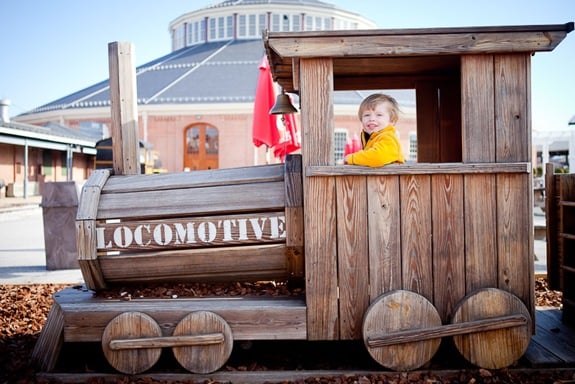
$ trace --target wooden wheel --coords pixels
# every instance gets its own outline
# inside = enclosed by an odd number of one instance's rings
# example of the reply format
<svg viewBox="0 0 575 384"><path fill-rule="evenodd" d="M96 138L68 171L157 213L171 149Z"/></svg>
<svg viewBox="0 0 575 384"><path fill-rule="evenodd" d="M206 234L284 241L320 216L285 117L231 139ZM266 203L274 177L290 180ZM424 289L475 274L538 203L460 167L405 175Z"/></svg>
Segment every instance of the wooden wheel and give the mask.
<svg viewBox="0 0 575 384"><path fill-rule="evenodd" d="M363 324L363 336L366 347L371 356L382 366L399 371L412 370L422 366L433 357L440 345L441 338L430 338L418 341L402 342L400 338L393 338L393 342L387 338L395 333L425 328L441 326L441 319L435 307L424 297L413 292L402 290L397 290L386 293L377 298L367 309Z"/></svg>
<svg viewBox="0 0 575 384"><path fill-rule="evenodd" d="M458 351L470 362L480 367L488 369L497 369L507 367L519 359L525 352L530 342L531 328L531 318L529 312L520 299L508 292L493 288L486 288L475 292L462 300L457 307L453 317L452 323L462 323L498 317L502 319L506 316L517 315L524 315L526 321L521 325L492 330L456 335L453 339Z"/></svg>
<svg viewBox="0 0 575 384"><path fill-rule="evenodd" d="M102 344L104 355L112 367L121 372L127 374L136 374L145 371L153 366L159 360L161 353L161 348L150 347L144 348L115 348L116 342L121 341L138 339L161 336L161 329L154 319L144 313L138 312L126 312L117 316L108 323L102 335Z"/></svg>
<svg viewBox="0 0 575 384"><path fill-rule="evenodd" d="M189 345L178 346L172 347L174 355L179 363L186 369L195 373L209 373L215 371L224 365L228 359L232 351L233 345L233 338L231 329L227 322L217 314L207 311L197 311L191 313L182 319L175 328L173 335L175 337L186 336L190 335L196 338L201 338L203 334L206 341Z"/></svg>

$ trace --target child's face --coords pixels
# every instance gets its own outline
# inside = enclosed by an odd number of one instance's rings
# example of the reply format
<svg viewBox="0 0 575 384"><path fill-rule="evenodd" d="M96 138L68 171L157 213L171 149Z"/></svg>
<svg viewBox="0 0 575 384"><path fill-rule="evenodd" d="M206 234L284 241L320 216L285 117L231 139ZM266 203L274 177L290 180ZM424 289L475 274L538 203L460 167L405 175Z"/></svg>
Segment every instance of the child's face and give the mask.
<svg viewBox="0 0 575 384"><path fill-rule="evenodd" d="M362 113L362 117L361 122L363 130L368 133L372 133L383 129L389 125L391 125L395 123L391 116L390 111L390 107L387 102L377 104L374 109L367 109Z"/></svg>

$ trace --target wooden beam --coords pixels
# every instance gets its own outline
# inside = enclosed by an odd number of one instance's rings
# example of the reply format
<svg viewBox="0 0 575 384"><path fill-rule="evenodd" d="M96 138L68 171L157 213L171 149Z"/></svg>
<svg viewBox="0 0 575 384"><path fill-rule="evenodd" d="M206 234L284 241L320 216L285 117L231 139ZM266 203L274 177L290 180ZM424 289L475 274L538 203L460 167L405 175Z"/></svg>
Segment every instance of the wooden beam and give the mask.
<svg viewBox="0 0 575 384"><path fill-rule="evenodd" d="M134 51L132 44L125 42L114 42L109 44L110 99L111 103L111 122L114 171L116 175L131 175L140 173L138 127L136 81Z"/></svg>

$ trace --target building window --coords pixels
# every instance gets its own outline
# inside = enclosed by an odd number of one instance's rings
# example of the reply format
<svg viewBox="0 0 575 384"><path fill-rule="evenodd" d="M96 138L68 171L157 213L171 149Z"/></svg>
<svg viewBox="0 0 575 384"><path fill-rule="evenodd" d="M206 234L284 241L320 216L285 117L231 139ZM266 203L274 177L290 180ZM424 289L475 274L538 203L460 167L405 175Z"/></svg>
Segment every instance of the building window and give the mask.
<svg viewBox="0 0 575 384"><path fill-rule="evenodd" d="M173 30L174 36L174 40L173 38L174 46L174 50L182 49L185 45L185 24L182 24L182 25Z"/></svg>
<svg viewBox="0 0 575 384"><path fill-rule="evenodd" d="M194 42L194 27L196 23L191 23L193 24L187 24L187 30L186 43L187 45L195 43Z"/></svg>
<svg viewBox="0 0 575 384"><path fill-rule="evenodd" d="M280 15L276 14L273 14L272 16L271 27L271 31L275 32L279 32L281 30L280 27Z"/></svg>
<svg viewBox="0 0 575 384"><path fill-rule="evenodd" d="M247 19L246 15L239 15L238 18L238 37L246 37L247 31Z"/></svg>
<svg viewBox="0 0 575 384"><path fill-rule="evenodd" d="M267 29L268 29L268 19L267 14L259 14L259 35L261 36L263 31Z"/></svg>
<svg viewBox="0 0 575 384"><path fill-rule="evenodd" d="M249 31L248 35L251 37L253 37L257 35L256 15L255 14L251 14L248 16L249 24Z"/></svg>
<svg viewBox="0 0 575 384"><path fill-rule="evenodd" d="M344 128L335 128L334 133L334 150L335 164L342 165L343 163L345 147L347 142L348 134L348 130Z"/></svg>
<svg viewBox="0 0 575 384"><path fill-rule="evenodd" d="M60 151L61 165L61 176L62 176L66 177L68 174L68 160L67 153L66 151L62 151L61 153Z"/></svg>
<svg viewBox="0 0 575 384"><path fill-rule="evenodd" d="M50 150L43 150L43 175L47 176L51 176L52 174L52 151Z"/></svg>
<svg viewBox="0 0 575 384"><path fill-rule="evenodd" d="M290 16L284 14L281 19L282 19L282 31L290 31Z"/></svg>
<svg viewBox="0 0 575 384"><path fill-rule="evenodd" d="M216 128L212 127L206 127L205 138L205 145L206 153L209 154L218 154L219 141L218 138L218 131Z"/></svg>
<svg viewBox="0 0 575 384"><path fill-rule="evenodd" d="M225 37L225 26L224 17L218 17L217 22L217 38L220 39L224 39Z"/></svg>
<svg viewBox="0 0 575 384"><path fill-rule="evenodd" d="M217 20L214 18L210 18L209 21L209 40L211 41L215 40L217 36L216 33L217 25L216 27Z"/></svg>
<svg viewBox="0 0 575 384"><path fill-rule="evenodd" d="M313 21L313 17L311 16L307 16L306 14L305 19L305 30L308 31L313 31L314 29Z"/></svg>
<svg viewBox="0 0 575 384"><path fill-rule="evenodd" d="M293 29L291 30L298 32L296 31L301 31L301 16L299 15L293 15L293 19L292 21Z"/></svg>
<svg viewBox="0 0 575 384"><path fill-rule="evenodd" d="M233 38L234 34L234 25L233 16L227 16L226 19L226 37L229 38Z"/></svg>
<svg viewBox="0 0 575 384"><path fill-rule="evenodd" d="M206 23L206 19L204 19L200 21L199 32L198 41L200 42L204 42L206 39L206 27L207 29Z"/></svg>

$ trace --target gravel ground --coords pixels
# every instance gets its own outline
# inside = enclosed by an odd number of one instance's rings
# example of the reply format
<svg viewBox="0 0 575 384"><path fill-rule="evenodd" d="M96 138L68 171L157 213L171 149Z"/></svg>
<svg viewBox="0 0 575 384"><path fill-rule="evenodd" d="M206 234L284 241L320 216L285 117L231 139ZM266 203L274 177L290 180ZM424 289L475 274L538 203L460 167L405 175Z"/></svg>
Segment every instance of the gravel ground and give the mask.
<svg viewBox="0 0 575 384"><path fill-rule="evenodd" d="M47 382L36 378L37 371L29 358L51 307L53 294L68 286L55 284L36 285L0 285L0 383L22 383ZM344 345L342 350L330 350L331 346L307 342L303 351L299 351L296 358L284 353L286 347L290 348L290 343L275 342L260 344L254 347L251 343L240 344L238 356L233 355L223 369L227 371L321 369L354 369L347 365L354 361L354 356L362 359L365 353L355 344ZM492 371L465 366L464 362L454 361L458 372L444 375L416 372L407 374L387 375L347 375L339 377L325 378L318 377L293 381L300 383L352 383L357 384L380 383L423 383L427 384L440 383L448 384L463 383L510 383L537 384L541 383L558 384L575 383L575 377L572 371L564 371L539 373L535 372L523 373L505 369ZM173 286L159 285L143 289L123 287L100 293L104 297L176 296L209 295L209 288L204 285L180 285ZM258 294L285 295L304 294L301 289L289 287L283 284L263 284L259 286L235 283L226 285L219 285L216 290L221 295ZM561 307L561 292L549 290L544 279L536 279L536 305ZM75 367L63 367L78 372L101 372L98 361L95 357L93 365L89 366L85 363ZM119 383L163 383L149 378L125 378L115 380ZM61 352L92 357L89 350L95 346L81 346L82 351L67 350L66 345ZM366 365L355 370L374 369L368 359ZM102 383L103 379L93 378L89 382ZM168 369L179 370L168 363L164 363ZM100 354L95 348L94 354ZM184 383L193 381L178 381Z"/></svg>

